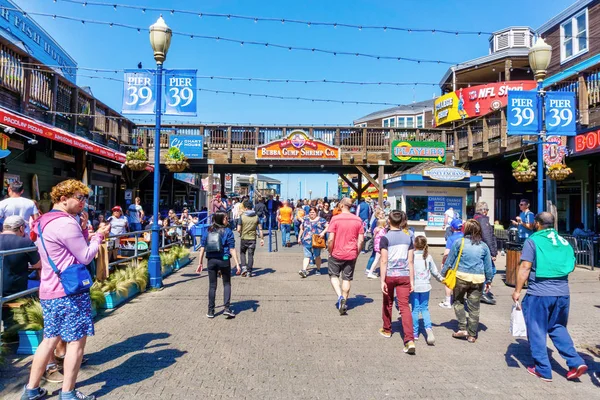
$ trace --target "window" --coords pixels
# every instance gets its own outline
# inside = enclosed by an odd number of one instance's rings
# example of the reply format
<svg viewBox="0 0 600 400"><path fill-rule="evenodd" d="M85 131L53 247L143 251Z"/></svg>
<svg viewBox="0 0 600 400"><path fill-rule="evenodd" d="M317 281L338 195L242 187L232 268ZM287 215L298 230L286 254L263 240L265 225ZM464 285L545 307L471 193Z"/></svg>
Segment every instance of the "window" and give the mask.
<svg viewBox="0 0 600 400"><path fill-rule="evenodd" d="M409 128L413 128L414 126L414 117L410 116L412 117L406 117L406 127Z"/></svg>
<svg viewBox="0 0 600 400"><path fill-rule="evenodd" d="M398 117L398 127L400 128L404 128L406 127L405 118L403 117Z"/></svg>
<svg viewBox="0 0 600 400"><path fill-rule="evenodd" d="M407 216L409 221L427 221L428 213L428 196L406 196L406 210Z"/></svg>
<svg viewBox="0 0 600 400"><path fill-rule="evenodd" d="M416 128L423 128L424 126L424 116L422 115L418 115L416 120L417 122Z"/></svg>
<svg viewBox="0 0 600 400"><path fill-rule="evenodd" d="M389 127L389 121L388 119L384 119L383 121L383 125L384 129L385 127Z"/></svg>
<svg viewBox="0 0 600 400"><path fill-rule="evenodd" d="M395 127L396 125L396 118L395 117L391 118L383 119L383 127Z"/></svg>
<svg viewBox="0 0 600 400"><path fill-rule="evenodd" d="M575 15L563 23L560 28L561 38L561 62L565 62L582 54L583 53L588 51L589 44L588 35L588 17L587 8L581 12Z"/></svg>

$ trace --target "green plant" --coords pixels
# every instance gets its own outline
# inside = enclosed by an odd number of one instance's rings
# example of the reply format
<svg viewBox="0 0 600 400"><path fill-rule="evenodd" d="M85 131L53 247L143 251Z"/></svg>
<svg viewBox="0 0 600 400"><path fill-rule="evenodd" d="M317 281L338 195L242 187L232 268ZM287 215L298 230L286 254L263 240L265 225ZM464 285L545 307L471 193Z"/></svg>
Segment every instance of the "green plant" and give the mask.
<svg viewBox="0 0 600 400"><path fill-rule="evenodd" d="M163 267L166 266L172 266L175 262L176 259L172 251L168 251L170 252L164 252L160 253L161 264Z"/></svg>
<svg viewBox="0 0 600 400"><path fill-rule="evenodd" d="M148 159L144 149L141 148L136 151L127 151L126 154L126 161L138 160L141 161L147 161Z"/></svg>
<svg viewBox="0 0 600 400"><path fill-rule="evenodd" d="M178 147L170 147L165 157L166 161L186 161L187 159L184 154Z"/></svg>
<svg viewBox="0 0 600 400"><path fill-rule="evenodd" d="M97 310L104 307L106 301L104 293L100 288L99 282L95 282L92 287L90 291L90 295L92 306Z"/></svg>
<svg viewBox="0 0 600 400"><path fill-rule="evenodd" d="M30 298L16 300L16 303L19 303L19 307L12 308L14 324L4 332L9 336L13 335L22 330L37 331L43 330L44 326L42 307L38 299Z"/></svg>
<svg viewBox="0 0 600 400"><path fill-rule="evenodd" d="M537 164L536 162L530 163L528 159L526 158L522 160L517 160L512 162L511 165L513 172L526 172L533 171Z"/></svg>
<svg viewBox="0 0 600 400"><path fill-rule="evenodd" d="M184 258L190 254L190 250L188 249L184 246L177 246L171 248L170 253L172 253L174 258L174 260L176 260Z"/></svg>

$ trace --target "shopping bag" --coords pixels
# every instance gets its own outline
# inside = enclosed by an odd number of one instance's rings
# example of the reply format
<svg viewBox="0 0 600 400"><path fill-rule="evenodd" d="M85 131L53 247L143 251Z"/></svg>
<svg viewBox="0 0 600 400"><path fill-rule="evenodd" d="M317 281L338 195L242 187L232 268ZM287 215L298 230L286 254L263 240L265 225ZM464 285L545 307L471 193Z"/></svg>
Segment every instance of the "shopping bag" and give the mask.
<svg viewBox="0 0 600 400"><path fill-rule="evenodd" d="M527 330L523 313L520 303L516 302L512 308L510 324L510 333L515 337L527 337Z"/></svg>

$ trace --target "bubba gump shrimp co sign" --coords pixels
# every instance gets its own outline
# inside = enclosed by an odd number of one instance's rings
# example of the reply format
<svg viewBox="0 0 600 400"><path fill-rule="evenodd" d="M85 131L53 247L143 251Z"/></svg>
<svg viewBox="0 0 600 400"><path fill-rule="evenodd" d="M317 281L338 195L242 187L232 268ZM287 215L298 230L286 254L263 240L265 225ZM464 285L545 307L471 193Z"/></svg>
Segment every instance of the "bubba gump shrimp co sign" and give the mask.
<svg viewBox="0 0 600 400"><path fill-rule="evenodd" d="M307 133L301 130L295 130L286 138L276 140L256 148L256 160L306 160L333 161L340 160L340 149L336 147L310 137Z"/></svg>

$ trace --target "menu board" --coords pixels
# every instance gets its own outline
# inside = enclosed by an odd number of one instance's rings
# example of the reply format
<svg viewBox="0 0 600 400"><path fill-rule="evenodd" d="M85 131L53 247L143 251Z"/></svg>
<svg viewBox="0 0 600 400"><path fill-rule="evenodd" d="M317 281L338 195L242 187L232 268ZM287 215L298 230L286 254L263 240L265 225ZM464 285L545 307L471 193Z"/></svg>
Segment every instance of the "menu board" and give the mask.
<svg viewBox="0 0 600 400"><path fill-rule="evenodd" d="M428 226L436 226L443 227L444 223L445 211L452 207L455 212L455 217L459 218L462 211L463 197L432 196L428 196Z"/></svg>

